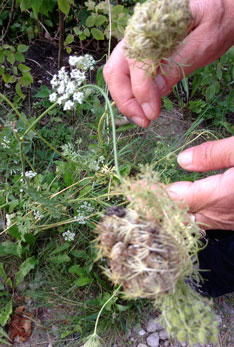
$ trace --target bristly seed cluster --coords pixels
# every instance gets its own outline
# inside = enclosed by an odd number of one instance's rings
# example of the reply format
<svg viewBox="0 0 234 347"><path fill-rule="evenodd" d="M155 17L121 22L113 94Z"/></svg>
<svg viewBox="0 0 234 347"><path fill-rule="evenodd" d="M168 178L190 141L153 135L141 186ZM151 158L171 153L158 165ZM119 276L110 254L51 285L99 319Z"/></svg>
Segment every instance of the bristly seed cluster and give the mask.
<svg viewBox="0 0 234 347"><path fill-rule="evenodd" d="M154 300L154 305L162 311L162 324L172 336L182 341L186 341L192 344L198 342L215 341L217 337L217 323L208 300L201 297L201 295L194 291L184 282L188 279L198 285L200 278L197 266L198 259L197 254L204 245L200 240L200 229L196 223L190 220L186 209L181 209L175 202L171 200L166 191L160 183L157 174L148 169L135 179L127 181L115 190L127 197L131 201L128 208L111 207L100 222L97 228L97 247L100 259L106 258L108 267L104 269L107 276L116 284L121 284L126 298L148 298ZM206 323L201 330L201 322Z"/></svg>
<svg viewBox="0 0 234 347"><path fill-rule="evenodd" d="M189 6L189 0L148 0L142 4L137 3L134 9L134 14L130 19L127 27L125 31L125 43L124 50L127 57L135 59L148 65L150 61L157 66L160 67L160 61L167 58L176 51L178 45L184 37L192 18Z"/></svg>

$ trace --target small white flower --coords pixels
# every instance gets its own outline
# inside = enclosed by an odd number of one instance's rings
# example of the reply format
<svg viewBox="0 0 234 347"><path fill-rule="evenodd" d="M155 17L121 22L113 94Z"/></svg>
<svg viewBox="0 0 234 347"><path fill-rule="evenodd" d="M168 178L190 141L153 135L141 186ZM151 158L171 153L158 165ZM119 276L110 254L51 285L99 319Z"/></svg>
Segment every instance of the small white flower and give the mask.
<svg viewBox="0 0 234 347"><path fill-rule="evenodd" d="M73 102L70 100L69 100L65 102L63 110L66 111L67 110L71 110L74 106L74 102Z"/></svg>
<svg viewBox="0 0 234 347"><path fill-rule="evenodd" d="M75 237L75 233L70 231L71 230L68 230L62 234L63 237L65 241L73 241Z"/></svg>
<svg viewBox="0 0 234 347"><path fill-rule="evenodd" d="M9 214L6 214L6 227L8 228L11 224L11 222Z"/></svg>
<svg viewBox="0 0 234 347"><path fill-rule="evenodd" d="M70 56L69 59L69 63L71 66L75 66L78 61L77 57L78 58L77 56Z"/></svg>
<svg viewBox="0 0 234 347"><path fill-rule="evenodd" d="M5 148L9 148L10 139L9 141L6 137L5 135L3 138L3 141L1 143L2 147Z"/></svg>
<svg viewBox="0 0 234 347"><path fill-rule="evenodd" d="M84 97L84 93L80 92L75 92L73 95L73 100L76 101L80 104L82 104Z"/></svg>
<svg viewBox="0 0 234 347"><path fill-rule="evenodd" d="M32 171L31 169L30 171L26 171L25 173L25 177L30 178L32 178L36 176L37 174L37 173Z"/></svg>
<svg viewBox="0 0 234 347"><path fill-rule="evenodd" d="M57 93L53 92L55 93L50 94L49 99L51 102L55 102L57 99Z"/></svg>
<svg viewBox="0 0 234 347"><path fill-rule="evenodd" d="M45 216L39 212L41 211L33 211L34 218L37 220L40 220Z"/></svg>
<svg viewBox="0 0 234 347"><path fill-rule="evenodd" d="M71 94L73 94L76 88L75 83L73 81L69 81L66 87L66 93Z"/></svg>

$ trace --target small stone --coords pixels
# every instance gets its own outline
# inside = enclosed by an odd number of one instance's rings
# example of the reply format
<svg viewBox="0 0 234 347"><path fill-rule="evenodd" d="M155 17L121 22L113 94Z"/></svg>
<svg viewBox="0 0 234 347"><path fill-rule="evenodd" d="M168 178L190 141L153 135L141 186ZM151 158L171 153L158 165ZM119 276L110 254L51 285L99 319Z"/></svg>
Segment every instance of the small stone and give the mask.
<svg viewBox="0 0 234 347"><path fill-rule="evenodd" d="M159 337L158 333L153 333L149 335L147 339L147 344L152 347L158 347L159 345Z"/></svg>
<svg viewBox="0 0 234 347"><path fill-rule="evenodd" d="M159 332L159 337L161 340L165 340L169 339L169 336L166 330L164 329Z"/></svg>
<svg viewBox="0 0 234 347"><path fill-rule="evenodd" d="M143 329L138 332L138 333L140 336L144 336L146 333L147 332Z"/></svg>
<svg viewBox="0 0 234 347"><path fill-rule="evenodd" d="M154 319L151 318L148 322L147 326L146 328L147 332L153 332L158 331L163 329L159 323L159 322Z"/></svg>
<svg viewBox="0 0 234 347"><path fill-rule="evenodd" d="M138 334L139 334L140 331L143 330L141 324L139 323L137 323L135 327L133 329L134 332Z"/></svg>
<svg viewBox="0 0 234 347"><path fill-rule="evenodd" d="M142 343L141 343L136 346L138 347L146 347L148 346Z"/></svg>
<svg viewBox="0 0 234 347"><path fill-rule="evenodd" d="M164 343L164 347L168 347L170 342L169 341L165 341Z"/></svg>

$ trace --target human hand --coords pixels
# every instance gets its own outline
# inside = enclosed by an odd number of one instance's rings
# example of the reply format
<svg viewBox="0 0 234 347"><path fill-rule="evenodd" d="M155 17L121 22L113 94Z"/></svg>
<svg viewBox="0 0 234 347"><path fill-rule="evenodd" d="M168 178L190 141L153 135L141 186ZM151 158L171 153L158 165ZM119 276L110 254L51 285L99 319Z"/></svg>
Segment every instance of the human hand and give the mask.
<svg viewBox="0 0 234 347"><path fill-rule="evenodd" d="M195 147L186 150L178 156L178 161L181 167L190 171L201 171L217 170L226 168L230 168L223 173L193 182L182 181L174 183L167 188L171 198L181 203L186 202L189 207L189 211L195 214L195 220L205 229L215 229L234 230L234 136L229 138L217 141L207 142Z"/></svg>
<svg viewBox="0 0 234 347"><path fill-rule="evenodd" d="M158 74L154 82L150 77L147 77L145 71L139 68L139 65L135 63L135 60L126 58L123 51L124 39L115 48L104 68L104 77L108 85L112 97L121 113L132 119L138 126L147 127L150 123L150 121L157 118L160 112L161 104L161 97L170 93L173 86L184 77L181 70L175 63L170 69L170 73L165 75ZM173 56L173 60L178 63L188 65L183 68L185 76L198 68L207 65L219 57L229 48L234 44L234 22L233 18L234 4L234 0L190 0L190 6L193 18L188 34L182 47L181 51Z"/></svg>

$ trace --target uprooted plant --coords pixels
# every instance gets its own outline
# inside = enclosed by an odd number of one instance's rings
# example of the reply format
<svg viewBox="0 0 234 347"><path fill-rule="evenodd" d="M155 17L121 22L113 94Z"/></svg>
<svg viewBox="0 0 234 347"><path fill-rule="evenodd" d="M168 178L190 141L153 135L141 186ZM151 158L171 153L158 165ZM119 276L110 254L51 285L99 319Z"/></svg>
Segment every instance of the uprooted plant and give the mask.
<svg viewBox="0 0 234 347"><path fill-rule="evenodd" d="M138 178L125 181L120 188L116 188L116 191L129 198L131 202L126 209L115 207L108 209L107 213L99 224L97 230L98 234L97 243L100 258L105 257L108 261L108 266L104 271L109 278L116 284L121 284L125 298L151 298L155 307L161 310L161 322L171 336L176 338L181 342L185 341L192 345L198 342L204 344L208 341L217 342L217 322L211 308L210 301L192 289L186 282L199 286L200 276L198 270L198 253L205 245L198 239L201 237L198 225L190 220L186 209L181 209L176 203L171 200L166 191L159 182L157 175L147 168Z"/></svg>

